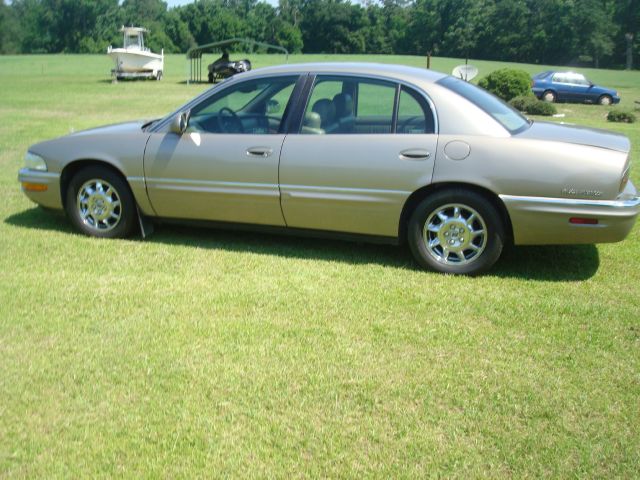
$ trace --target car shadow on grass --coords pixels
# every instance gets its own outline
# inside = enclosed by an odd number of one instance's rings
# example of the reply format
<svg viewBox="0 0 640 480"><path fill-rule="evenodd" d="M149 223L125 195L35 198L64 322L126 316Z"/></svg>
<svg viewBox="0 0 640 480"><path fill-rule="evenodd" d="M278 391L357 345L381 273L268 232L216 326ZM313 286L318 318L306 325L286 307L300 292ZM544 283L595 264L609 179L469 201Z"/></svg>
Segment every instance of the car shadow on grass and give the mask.
<svg viewBox="0 0 640 480"><path fill-rule="evenodd" d="M406 246L401 247L339 240L291 236L269 233L216 229L174 224L163 224L158 226L153 234L144 241L156 243L212 249L220 249L233 252L247 252L285 257L335 261L353 264L373 264L416 271L420 270ZM494 277L547 281L580 281L590 278L597 272L599 265L599 254L595 245L569 245L565 246L531 246L506 248L498 262L487 274ZM42 208L36 207L8 216L3 222L13 226L81 235L71 227L63 215L57 215Z"/></svg>

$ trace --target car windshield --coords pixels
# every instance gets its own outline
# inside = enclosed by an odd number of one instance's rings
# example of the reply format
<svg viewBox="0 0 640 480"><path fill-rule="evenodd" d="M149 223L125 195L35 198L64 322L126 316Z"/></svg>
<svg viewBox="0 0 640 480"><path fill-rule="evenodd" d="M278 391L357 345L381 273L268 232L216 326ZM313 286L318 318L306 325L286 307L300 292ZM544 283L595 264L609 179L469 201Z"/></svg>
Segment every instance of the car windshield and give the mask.
<svg viewBox="0 0 640 480"><path fill-rule="evenodd" d="M483 89L463 80L448 76L438 81L437 83L451 90L479 107L497 121L512 134L518 133L528 128L530 124L529 120L516 110L502 100Z"/></svg>

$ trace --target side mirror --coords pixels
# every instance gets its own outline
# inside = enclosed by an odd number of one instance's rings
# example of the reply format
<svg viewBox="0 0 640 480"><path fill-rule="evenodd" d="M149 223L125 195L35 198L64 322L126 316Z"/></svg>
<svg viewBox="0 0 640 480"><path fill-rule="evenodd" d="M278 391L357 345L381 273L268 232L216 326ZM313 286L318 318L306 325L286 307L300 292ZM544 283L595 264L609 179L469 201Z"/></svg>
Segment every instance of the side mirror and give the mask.
<svg viewBox="0 0 640 480"><path fill-rule="evenodd" d="M182 135L185 131L188 124L189 112L178 112L173 118L170 124L170 131L178 135Z"/></svg>

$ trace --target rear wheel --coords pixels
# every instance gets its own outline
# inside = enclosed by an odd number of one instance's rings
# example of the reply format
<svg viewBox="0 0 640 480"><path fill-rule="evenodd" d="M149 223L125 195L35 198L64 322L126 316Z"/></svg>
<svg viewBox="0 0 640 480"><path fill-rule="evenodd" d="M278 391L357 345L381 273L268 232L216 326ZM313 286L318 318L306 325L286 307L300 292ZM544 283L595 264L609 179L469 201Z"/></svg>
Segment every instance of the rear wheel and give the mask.
<svg viewBox="0 0 640 480"><path fill-rule="evenodd" d="M159 70L156 75L156 80L159 81L162 79L163 74L162 70Z"/></svg>
<svg viewBox="0 0 640 480"><path fill-rule="evenodd" d="M499 259L504 243L504 227L497 211L483 196L472 191L460 189L447 189L429 196L416 207L409 222L408 231L408 239L411 250L418 263L423 267L445 273L469 275L475 275L488 269Z"/></svg>
<svg viewBox="0 0 640 480"><path fill-rule="evenodd" d="M135 227L136 212L134 198L127 184L122 177L110 169L102 166L88 166L79 171L71 180L66 192L66 212L73 224L86 235L105 238L123 238L132 234Z"/></svg>
<svg viewBox="0 0 640 480"><path fill-rule="evenodd" d="M552 103L556 102L557 98L556 93L550 90L548 90L543 93L542 98L543 100L547 102Z"/></svg>
<svg viewBox="0 0 640 480"><path fill-rule="evenodd" d="M611 96L607 95L603 95L599 97L598 102L600 105L607 106L612 104L613 102L613 100Z"/></svg>

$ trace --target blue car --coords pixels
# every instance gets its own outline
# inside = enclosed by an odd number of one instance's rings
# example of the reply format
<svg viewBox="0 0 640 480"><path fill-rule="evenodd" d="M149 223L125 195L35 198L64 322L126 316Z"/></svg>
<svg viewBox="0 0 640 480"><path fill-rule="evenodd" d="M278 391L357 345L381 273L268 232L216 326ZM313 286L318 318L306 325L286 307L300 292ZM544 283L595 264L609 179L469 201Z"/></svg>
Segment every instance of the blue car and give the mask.
<svg viewBox="0 0 640 480"><path fill-rule="evenodd" d="M615 90L595 85L582 74L573 72L566 72L546 71L534 76L532 80L532 90L536 97L547 102L563 102L596 103L602 105L608 105L620 103L620 98Z"/></svg>

